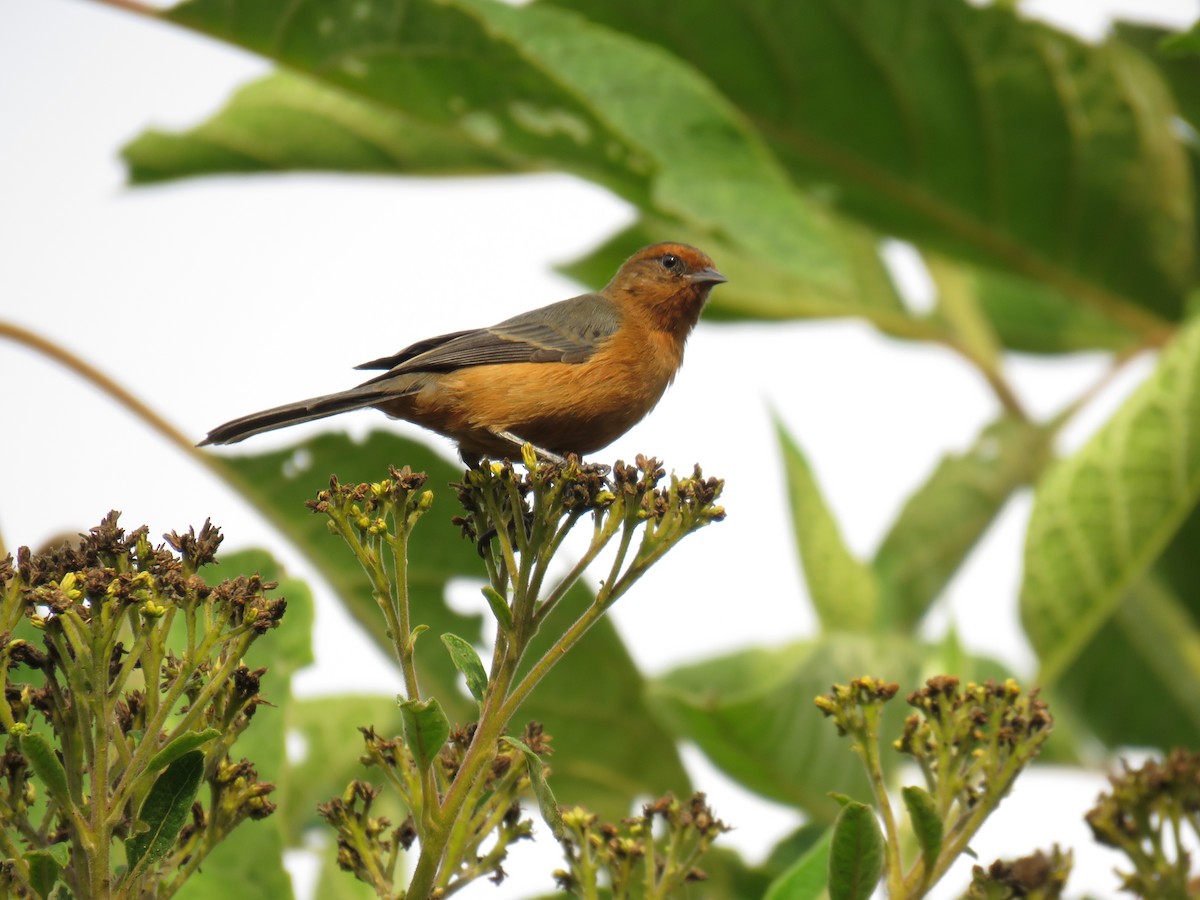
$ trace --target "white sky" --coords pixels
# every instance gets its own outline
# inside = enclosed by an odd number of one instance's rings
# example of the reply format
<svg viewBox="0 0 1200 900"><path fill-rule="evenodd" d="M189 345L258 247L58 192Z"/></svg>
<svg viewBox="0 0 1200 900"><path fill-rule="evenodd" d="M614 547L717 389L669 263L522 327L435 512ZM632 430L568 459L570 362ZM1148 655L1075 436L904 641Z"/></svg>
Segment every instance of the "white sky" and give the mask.
<svg viewBox="0 0 1200 900"><path fill-rule="evenodd" d="M430 334L486 323L576 293L579 288L548 267L583 253L631 219L631 210L596 188L560 175L456 182L310 176L211 179L127 192L116 150L146 126L186 127L216 109L233 87L267 71L266 63L222 45L95 4L62 0L0 0L0 293L0 317L59 338L196 438L231 416L357 383L351 367ZM615 618L636 659L649 672L756 644L773 645L811 633L813 621L795 559L769 410L774 409L803 445L854 550L870 554L906 496L944 452L963 450L997 408L969 367L942 350L887 341L855 321L699 327L676 385L651 417L599 456L611 460L650 450L681 471L698 459L709 473L727 478L728 521L689 539L617 607ZM154 533L214 519L227 532L227 547L266 546L319 589L319 579L248 505L123 410L48 362L5 343L0 349L9 425L0 452L0 528L10 548L85 529L115 506L129 527L146 521ZM1014 501L946 594L938 620L955 622L968 646L998 655L1028 674L1031 658L1016 621L1015 600L1028 500ZM1073 892L1112 893L1112 858L1093 849L1079 818L1101 784L1098 778L1051 773L1019 790L976 844L983 860L1064 841L1077 847ZM318 665L298 678L305 694L399 687L391 667L357 634L325 591L319 594ZM690 751L688 765L722 817L739 825L728 841L756 859L795 822L790 813L749 798ZM1094 357L1055 362L1014 358L1010 375L1035 414L1050 414L1096 377L1104 362ZM1112 13L1182 25L1197 15L1195 3L1176 0L1115 3L1046 0L1025 9L1097 37ZM504 900L547 888L556 850L545 840L519 848L504 887L476 886L463 895ZM255 439L251 452L283 445L323 428L421 430L366 412ZM1134 384L1144 366L1115 387L1114 397Z"/></svg>

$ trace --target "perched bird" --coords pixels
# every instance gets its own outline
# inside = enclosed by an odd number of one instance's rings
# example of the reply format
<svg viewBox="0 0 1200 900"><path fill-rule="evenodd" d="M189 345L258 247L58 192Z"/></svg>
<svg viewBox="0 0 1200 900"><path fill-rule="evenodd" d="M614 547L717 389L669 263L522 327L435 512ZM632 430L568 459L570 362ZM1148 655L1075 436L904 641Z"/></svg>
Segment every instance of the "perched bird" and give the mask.
<svg viewBox="0 0 1200 900"><path fill-rule="evenodd" d="M214 428L200 445L233 443L262 432L365 407L378 408L392 417L409 420L455 440L464 461L475 465L482 456L519 459L522 443L531 442L543 456L581 455L603 448L638 422L656 405L681 365L685 341L698 319L713 286L726 281L706 254L685 244L662 243L643 248L629 258L601 291L561 301L514 317L487 328L456 332L419 341L393 355L363 363L357 369L386 370L357 387L250 414Z"/></svg>

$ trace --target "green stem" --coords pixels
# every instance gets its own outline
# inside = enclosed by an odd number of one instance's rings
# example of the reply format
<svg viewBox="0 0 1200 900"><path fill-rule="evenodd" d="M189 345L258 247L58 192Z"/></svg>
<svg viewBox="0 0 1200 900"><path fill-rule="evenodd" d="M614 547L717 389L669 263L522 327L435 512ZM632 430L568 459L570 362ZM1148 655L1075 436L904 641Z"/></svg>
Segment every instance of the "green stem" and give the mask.
<svg viewBox="0 0 1200 900"><path fill-rule="evenodd" d="M421 848L408 891L407 900L426 900L434 887L438 873L446 858L446 851L454 821L468 809L467 802L475 792L483 769L491 760L497 743L510 716L505 714L505 707L496 708L511 682L515 661L503 666L489 689L475 734L459 769L442 802L437 805L436 796L429 798L432 814L427 824L426 833L421 835Z"/></svg>
<svg viewBox="0 0 1200 900"><path fill-rule="evenodd" d="M878 729L880 712L879 706L869 706L864 709L865 730L856 737L883 822L886 836L886 876L889 898L904 898L904 875L900 853L899 833L894 812L890 800L880 758Z"/></svg>
<svg viewBox="0 0 1200 900"><path fill-rule="evenodd" d="M13 873L19 880L21 884L28 892L30 896L34 896L28 864L23 856L23 852L13 839L8 828L0 828L0 848L13 868Z"/></svg>
<svg viewBox="0 0 1200 900"><path fill-rule="evenodd" d="M207 659L219 638L219 629L208 633L200 646L200 655L192 660L192 665L181 670L167 692L153 720L147 719L145 733L113 793L113 816L117 814L131 795L150 758L160 747L156 737L163 728L166 720L185 690L197 666L194 659ZM253 632L238 635L236 631L226 636L225 640L239 639L236 647L223 664L209 679L184 717L168 735L168 740L191 729L211 701L216 692L224 687L254 638Z"/></svg>
<svg viewBox="0 0 1200 900"><path fill-rule="evenodd" d="M602 528L598 522L593 537L587 550L571 569L559 582L547 597L539 604L534 617L534 634L570 589L607 545L616 532L613 528Z"/></svg>
<svg viewBox="0 0 1200 900"><path fill-rule="evenodd" d="M414 659L414 648L411 636L410 601L408 578L408 536L407 523L400 522L397 516L398 535L395 540L387 541L392 551L394 568L393 583L386 596L390 598L394 596L395 608L392 620L396 629L395 643L409 700L420 700L420 687ZM394 627L390 621L389 627Z"/></svg>

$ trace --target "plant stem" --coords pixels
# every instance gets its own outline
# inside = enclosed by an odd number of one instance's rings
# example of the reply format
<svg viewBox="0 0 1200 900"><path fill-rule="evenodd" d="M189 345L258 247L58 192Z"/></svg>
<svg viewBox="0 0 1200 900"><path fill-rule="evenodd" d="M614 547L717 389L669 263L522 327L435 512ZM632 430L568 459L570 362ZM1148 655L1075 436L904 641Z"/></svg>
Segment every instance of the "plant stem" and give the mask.
<svg viewBox="0 0 1200 900"><path fill-rule="evenodd" d="M864 708L865 730L857 736L858 745L862 753L868 775L884 825L886 836L886 876L889 897L904 898L904 882L898 829L888 793L879 752L879 725L880 709L877 705Z"/></svg>
<svg viewBox="0 0 1200 900"><path fill-rule="evenodd" d="M405 523L398 523L398 537L388 541L392 551L394 566L394 593L389 590L387 598L394 597L395 607L390 626L396 628L394 640L405 683L408 700L420 700L420 687L414 659L414 649L411 637L410 602L408 579L408 530Z"/></svg>

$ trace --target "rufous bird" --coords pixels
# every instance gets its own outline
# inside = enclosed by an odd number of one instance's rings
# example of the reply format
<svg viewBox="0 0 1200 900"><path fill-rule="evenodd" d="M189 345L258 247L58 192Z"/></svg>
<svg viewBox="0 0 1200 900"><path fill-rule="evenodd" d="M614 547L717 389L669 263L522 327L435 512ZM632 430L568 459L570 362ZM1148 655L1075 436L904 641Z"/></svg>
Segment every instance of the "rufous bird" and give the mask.
<svg viewBox="0 0 1200 900"><path fill-rule="evenodd" d="M597 451L621 436L652 410L674 378L682 362L685 344L714 286L727 280L703 252L682 243L659 243L633 253L603 289L526 312L487 328L454 332L416 342L397 353L362 364L357 369L385 371L354 388L279 406L235 419L212 430L200 445L234 443L256 434L365 407L375 407L393 417L411 421L456 441L463 460L474 466L482 456L517 460L526 441L548 458Z"/></svg>

